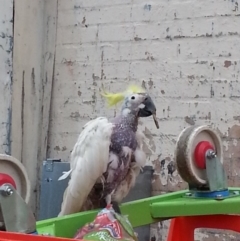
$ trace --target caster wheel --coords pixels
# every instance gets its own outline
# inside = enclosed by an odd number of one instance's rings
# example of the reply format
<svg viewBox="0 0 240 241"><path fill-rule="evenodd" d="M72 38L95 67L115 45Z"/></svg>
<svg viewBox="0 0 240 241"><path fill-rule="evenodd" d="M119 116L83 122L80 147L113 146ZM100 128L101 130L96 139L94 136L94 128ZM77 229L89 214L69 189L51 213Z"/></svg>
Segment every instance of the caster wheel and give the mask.
<svg viewBox="0 0 240 241"><path fill-rule="evenodd" d="M16 190L26 203L28 203L30 198L30 182L27 175L26 171L22 163L15 158L11 156L3 154L0 154L0 186L4 184L5 183L10 183ZM3 220L2 214L1 211L1 207L0 209L0 227Z"/></svg>
<svg viewBox="0 0 240 241"><path fill-rule="evenodd" d="M192 126L185 129L181 132L178 138L175 153L175 159L178 172L182 179L188 183L194 185L201 186L207 184L206 166L205 159L207 151L211 150L215 152L219 161L223 164L223 150L221 140L219 136L209 126L203 125L205 126Z"/></svg>

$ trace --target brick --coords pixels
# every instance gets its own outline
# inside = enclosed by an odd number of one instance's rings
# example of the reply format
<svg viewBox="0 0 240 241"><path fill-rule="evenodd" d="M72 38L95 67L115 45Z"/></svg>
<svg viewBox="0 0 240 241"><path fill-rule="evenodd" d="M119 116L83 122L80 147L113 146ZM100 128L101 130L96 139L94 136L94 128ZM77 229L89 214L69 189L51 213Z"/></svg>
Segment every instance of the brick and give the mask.
<svg viewBox="0 0 240 241"><path fill-rule="evenodd" d="M57 52L56 57L56 63L65 63L67 62L91 64L94 62L99 62L101 61L101 57L102 51L98 46L91 44L86 44L82 45L78 44L71 44L69 45L58 45L56 48Z"/></svg>
<svg viewBox="0 0 240 241"><path fill-rule="evenodd" d="M73 71L66 71L67 68L68 70L68 66L62 65L63 64L56 66L56 71L58 74L55 78L55 88L59 94L61 94L62 91L66 96L69 96L65 93L68 92L72 93L71 97L75 96L77 97L85 95L90 95L89 92L93 91L101 86L100 80L97 75L92 76L94 72L96 73L98 72L93 70L96 69L96 66L82 66L82 71L76 71L76 68L73 68ZM71 77L71 78L67 77L70 73ZM64 76L62 77L64 78L60 78L57 76ZM89 91L84 91L84 89L86 89ZM79 91L83 93L80 95ZM60 100L62 98L60 95ZM64 77L65 75L66 77L65 79Z"/></svg>
<svg viewBox="0 0 240 241"><path fill-rule="evenodd" d="M174 1L170 4L167 2L152 1L148 3L140 0L141 1L135 1L135 4L132 9L132 21L139 22L145 21L156 22L166 21L167 20L192 19L204 17L210 17L214 18L216 16L234 16L236 13L232 10L235 10L235 2L221 1L221 4L216 0L208 2L208 7L204 9L202 1Z"/></svg>
<svg viewBox="0 0 240 241"><path fill-rule="evenodd" d="M225 126L226 129L230 126L234 125L234 123L238 122L238 115L235 108L237 108L238 104L235 100L225 99L219 99L211 102L211 111L213 123L214 125L220 123L222 123L222 128Z"/></svg>
<svg viewBox="0 0 240 241"><path fill-rule="evenodd" d="M104 42L108 42L117 41L115 42L124 41L128 41L132 39L133 39L133 37L134 29L132 25L126 24L122 24L118 25L100 25L99 27L98 40L101 42L106 41Z"/></svg>
<svg viewBox="0 0 240 241"><path fill-rule="evenodd" d="M156 23L141 23L135 25L135 37L142 39L167 39L171 40L183 38L188 38L211 37L211 35L216 36L229 35L227 34L238 35L240 31L237 31L237 27L240 23L240 18L218 18L217 21L213 19L209 18L204 18L196 19L198 18L189 20L187 19L172 21L167 21ZM221 27L224 26L224 28Z"/></svg>
<svg viewBox="0 0 240 241"><path fill-rule="evenodd" d="M98 30L97 26L87 27L89 28L83 27L74 26L70 26L68 27L59 27L57 30L57 37L58 35L57 41L57 45L64 44L69 44L69 45L73 44L77 44L93 42L97 41L97 36Z"/></svg>
<svg viewBox="0 0 240 241"><path fill-rule="evenodd" d="M206 100L207 101L198 102L189 100L185 100L177 99L176 100L172 99L161 99L163 100L158 100L157 102L160 107L158 111L158 117L161 118L165 118L170 120L173 119L179 119L177 120L183 119L187 116L191 117L194 120L202 119L205 120L211 120L211 115L208 113L211 112L211 102ZM160 110L161 107L161 112Z"/></svg>
<svg viewBox="0 0 240 241"><path fill-rule="evenodd" d="M217 16L230 16L235 14L229 7L225 8L223 4L222 5L218 4L214 1L212 3L209 7L207 11L202 11L202 3L194 2L178 2L172 5L163 2L161 3L157 2L152 4L144 2L136 4L130 6L128 1L119 4L115 5L108 5L100 4L99 6L95 4L90 8L88 7L92 5L81 4L77 4L71 5L66 8L61 8L59 9L62 14L59 15L58 22L61 26L66 26L70 25L81 24L85 17L85 24L89 25L96 24L108 23L135 22L160 22L171 19L172 20L186 19L210 17L215 17L217 12ZM226 5L230 5L226 1L225 2ZM215 6L219 6L217 10Z"/></svg>
<svg viewBox="0 0 240 241"><path fill-rule="evenodd" d="M67 132L66 131L62 133L51 133L49 136L49 141L51 141L51 146L49 146L48 152L50 153L54 153L54 158L59 158L63 161L70 161L70 152L71 152L73 147L77 140L78 136L78 134L74 132L75 133ZM52 122L50 126L51 128L55 129L55 122ZM71 140L68 141L68 143L65 142L66 138L69 138L69 136Z"/></svg>
<svg viewBox="0 0 240 241"><path fill-rule="evenodd" d="M126 61L130 60L132 56L131 55L132 43L130 42L122 42L117 43L110 43L112 44L106 47L103 47L104 55L104 60L105 62L120 61ZM140 48L141 51L144 48ZM142 56L139 57L142 58Z"/></svg>
<svg viewBox="0 0 240 241"><path fill-rule="evenodd" d="M99 99L98 104L98 108L96 112L93 107L92 96L89 96L89 92L81 97L77 97L69 98L63 102L64 98L59 99L55 98L54 105L58 105L60 108L53 110L51 118L52 118L51 134L57 135L58 134L70 133L75 134L79 134L82 129L83 125L85 125L90 120L99 116L106 116L111 117L114 115L114 111L112 108L111 110L106 108L106 104L100 97L98 92L97 96ZM74 146L68 146L68 149L72 148ZM62 110L65 109L64 116ZM78 108L74 108L77 104ZM89 110L89 106L91 106L91 110ZM66 144L67 147L67 143Z"/></svg>
<svg viewBox="0 0 240 241"><path fill-rule="evenodd" d="M127 42L123 42L113 43L108 47L104 48L104 57L106 61L138 61L136 60L142 61L146 60L151 61L164 61L172 57L173 55L176 59L179 55L178 50L178 43L174 42L170 42L168 47L166 49L166 43L161 42L159 41L155 42L145 41L137 41L129 42L131 41Z"/></svg>
<svg viewBox="0 0 240 241"><path fill-rule="evenodd" d="M95 8L103 7L108 6L110 7L114 5L115 6L120 5L129 4L133 1L129 0L111 0L113 1L106 0L102 0L98 2L97 2L94 0L83 1L81 0L68 0L67 2L64 0L59 0L59 4L58 2L60 12L62 10L76 9Z"/></svg>
<svg viewBox="0 0 240 241"><path fill-rule="evenodd" d="M70 64L66 63L62 63L60 64L56 64L55 70L56 76L55 74L56 82L60 82L59 81L64 83L67 82L72 85L72 83L84 83L85 81L89 81L93 80L93 74L96 76L100 76L100 68L98 72L97 69L98 65L94 65L94 66L89 64L77 63Z"/></svg>
<svg viewBox="0 0 240 241"><path fill-rule="evenodd" d="M191 79L194 77L190 76L186 79L180 79L175 82L169 81L162 81L158 79L155 79L144 82L144 86L147 86L148 91L159 98L177 99L186 99L184 98L193 99L197 103L203 99L210 98L225 98L229 97L229 82L225 80L226 81L216 80L207 80L203 78L201 79ZM173 88L176 83L180 88Z"/></svg>
<svg viewBox="0 0 240 241"><path fill-rule="evenodd" d="M219 80L234 79L236 74L238 70L231 70L228 68L223 68L224 61L211 62L207 63L202 63L200 62L196 63L196 60L187 61L167 60L163 61L132 61L130 66L131 68L131 77L145 80L148 79L160 78L166 80L176 81L180 79L203 79L201 80L208 79L214 79Z"/></svg>
<svg viewBox="0 0 240 241"><path fill-rule="evenodd" d="M208 39L209 38L191 39L187 39L183 41L178 41L175 45L179 44L178 49L180 53L179 52L179 57L185 60L190 59L195 59L199 61L200 62L210 62L215 59L223 59L223 60L227 59L238 58L237 56L239 55L240 51L237 47L238 41L238 37L232 36L231 38L227 37L212 38ZM174 40L173 43L175 42Z"/></svg>
<svg viewBox="0 0 240 241"><path fill-rule="evenodd" d="M58 17L58 27L77 27L83 27L85 26L84 22L84 18L88 12L88 10L84 9L79 9L75 10L73 7L72 9L64 10L60 10L59 9L60 13Z"/></svg>
<svg viewBox="0 0 240 241"><path fill-rule="evenodd" d="M93 9L81 9L64 11L60 16L61 16L58 20L59 27L60 26L73 26L77 25L82 26L87 26L103 24L121 24L125 22L130 22L131 14L131 9L128 5L124 5L116 6L112 5L112 6Z"/></svg>
<svg viewBox="0 0 240 241"><path fill-rule="evenodd" d="M103 48L102 45L100 45L103 49L104 53L104 57L106 61L121 61L126 60L130 61L139 60L160 61L166 61L174 59L174 61L178 60L181 61L185 60L189 61L191 60L199 63L200 64L210 64L212 60L218 58L223 61L228 60L235 60L240 53L237 47L238 42L238 38L234 37L230 39L213 39L208 41L213 44L206 44L206 39L199 39L197 42L196 39L189 39L185 41L171 41L166 44L166 42L156 41L152 42L148 41L120 42L116 43L112 43ZM204 49L206 51L201 51Z"/></svg>
<svg viewBox="0 0 240 241"><path fill-rule="evenodd" d="M128 78L130 73L129 68L129 62L125 61L127 62L120 62L104 63L103 66L103 72L104 78L106 77L108 79L120 78L121 79Z"/></svg>
<svg viewBox="0 0 240 241"><path fill-rule="evenodd" d="M240 83L237 81L231 81L229 84L229 93L230 97L235 98L240 98L240 90L239 85ZM238 75L237 74L236 79L238 79Z"/></svg>

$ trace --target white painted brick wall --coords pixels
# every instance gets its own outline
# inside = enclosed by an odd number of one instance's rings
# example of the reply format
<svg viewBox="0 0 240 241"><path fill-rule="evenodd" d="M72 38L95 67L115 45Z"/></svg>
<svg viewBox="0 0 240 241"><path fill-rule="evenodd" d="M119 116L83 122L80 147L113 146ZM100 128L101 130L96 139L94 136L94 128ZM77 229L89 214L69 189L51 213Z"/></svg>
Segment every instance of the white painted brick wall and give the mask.
<svg viewBox="0 0 240 241"><path fill-rule="evenodd" d="M163 191L172 191L185 187L175 171L173 177L167 173L167 165L172 160L176 139L182 129L193 123L199 124L210 123L217 129L222 136L225 149L226 165L228 171L230 185L239 185L240 131L240 110L239 106L240 94L239 76L240 66L240 46L239 42L240 28L240 15L237 0L174 0L164 1L154 0L150 1L144 0L67 0L59 0L58 9L57 44L49 145L49 157L60 157L66 161L83 125L90 119L101 115L114 116L114 110L107 109L99 93L99 89L103 86L113 91L123 90L130 80L141 84L148 89L156 103L160 125L160 130L156 130L151 118L143 120L140 127L147 134L149 161L156 169L153 186L154 195ZM159 225L154 226L152 232L158 234L158 240L165 240L167 223L163 226ZM209 235L198 235L198 240L208 240ZM217 240L230 240L221 234ZM161 168L159 162L165 158L165 166Z"/></svg>

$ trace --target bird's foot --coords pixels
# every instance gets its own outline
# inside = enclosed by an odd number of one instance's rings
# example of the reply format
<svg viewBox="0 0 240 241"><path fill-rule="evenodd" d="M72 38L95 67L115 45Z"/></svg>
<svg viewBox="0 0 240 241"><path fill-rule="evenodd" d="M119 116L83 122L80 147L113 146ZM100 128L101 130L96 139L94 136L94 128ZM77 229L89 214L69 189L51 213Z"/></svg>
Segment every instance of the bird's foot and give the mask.
<svg viewBox="0 0 240 241"><path fill-rule="evenodd" d="M112 207L116 213L121 214L121 211L119 206L117 202L116 201L112 201L111 203Z"/></svg>
<svg viewBox="0 0 240 241"><path fill-rule="evenodd" d="M115 190L112 191L112 192L105 197L106 207L107 209L109 206L113 206L112 207L114 210L116 212L120 214L121 214L121 213L118 203L116 201L112 201L112 196Z"/></svg>
<svg viewBox="0 0 240 241"><path fill-rule="evenodd" d="M105 197L106 205L107 206L109 206L111 203L111 194L109 194Z"/></svg>

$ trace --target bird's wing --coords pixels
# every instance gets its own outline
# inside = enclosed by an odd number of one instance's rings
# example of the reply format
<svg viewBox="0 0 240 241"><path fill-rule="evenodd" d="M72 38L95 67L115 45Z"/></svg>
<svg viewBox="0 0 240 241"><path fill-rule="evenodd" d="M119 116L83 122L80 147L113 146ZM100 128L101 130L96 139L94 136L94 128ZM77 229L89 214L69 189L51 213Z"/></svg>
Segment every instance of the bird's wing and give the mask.
<svg viewBox="0 0 240 241"><path fill-rule="evenodd" d="M109 122L107 118L100 117L95 119L88 122L84 127L75 145L71 154L70 161L70 171L62 175L59 180L65 179L69 175L71 174L71 178L65 191L63 196L63 200L61 208L61 211L58 216L61 216L73 213L79 212L86 199L92 188L96 182L102 175L107 169L109 158L109 148L111 141L111 136L112 132L113 124Z"/></svg>
<svg viewBox="0 0 240 241"><path fill-rule="evenodd" d="M130 167L125 179L123 180L115 191L113 195L112 200L117 202L120 203L128 194L130 190L134 187L136 180L136 179L139 174L142 167L145 166L146 160L146 156L143 150L144 137L145 137L142 131L138 130L136 133L136 137L138 145L137 148L134 153L135 161L136 162L131 162Z"/></svg>

